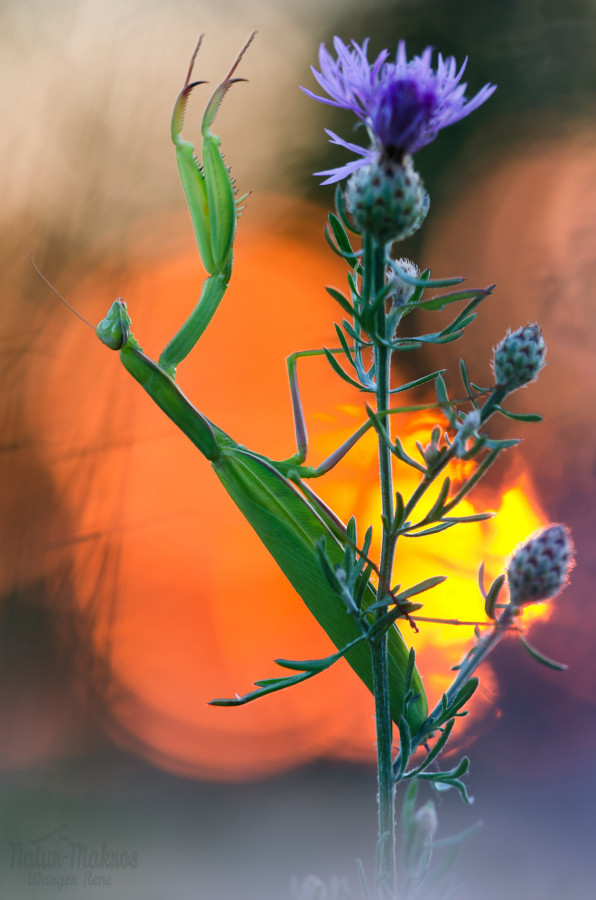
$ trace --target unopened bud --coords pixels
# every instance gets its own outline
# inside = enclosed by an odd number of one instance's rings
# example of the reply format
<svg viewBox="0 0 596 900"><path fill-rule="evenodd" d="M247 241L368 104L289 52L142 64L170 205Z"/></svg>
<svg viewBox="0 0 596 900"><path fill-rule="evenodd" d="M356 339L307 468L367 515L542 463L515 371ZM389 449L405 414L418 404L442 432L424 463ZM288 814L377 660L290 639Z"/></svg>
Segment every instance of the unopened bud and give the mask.
<svg viewBox="0 0 596 900"><path fill-rule="evenodd" d="M435 806L432 801L429 801L418 809L414 818L416 826L417 835L423 844L431 844L438 826L438 818Z"/></svg>
<svg viewBox="0 0 596 900"><path fill-rule="evenodd" d="M494 354L493 367L497 386L512 391L534 381L545 364L546 347L539 324L529 324L513 332L509 332L495 349Z"/></svg>
<svg viewBox="0 0 596 900"><path fill-rule="evenodd" d="M462 458L466 452L466 445L470 439L478 437L478 430L481 424L481 415L479 410L473 408L465 417L458 427L457 433L454 439L453 444L457 458Z"/></svg>
<svg viewBox="0 0 596 900"><path fill-rule="evenodd" d="M406 258L401 258L395 262L395 268L391 268L387 270L386 281L389 286L387 297L394 307L403 306L409 301L416 289L415 286L408 283L399 274L400 271L413 278L417 279L420 273L416 264Z"/></svg>
<svg viewBox="0 0 596 900"><path fill-rule="evenodd" d="M417 446L420 453L427 466L432 469L441 459L443 455L444 449L441 445L442 439L442 430L439 426L435 426L432 431L431 436L431 441L424 445L417 441Z"/></svg>
<svg viewBox="0 0 596 900"><path fill-rule="evenodd" d="M567 526L554 524L535 534L515 551L507 567L507 577L510 593L510 603L515 607L547 599L556 595L567 582L568 574L573 565L573 547Z"/></svg>
<svg viewBox="0 0 596 900"><path fill-rule="evenodd" d="M381 243L402 240L414 234L421 226L428 212L430 201L421 179L413 167L411 157L407 156L401 161L381 157L377 161L361 167L348 178L345 193L345 202L358 227Z"/></svg>

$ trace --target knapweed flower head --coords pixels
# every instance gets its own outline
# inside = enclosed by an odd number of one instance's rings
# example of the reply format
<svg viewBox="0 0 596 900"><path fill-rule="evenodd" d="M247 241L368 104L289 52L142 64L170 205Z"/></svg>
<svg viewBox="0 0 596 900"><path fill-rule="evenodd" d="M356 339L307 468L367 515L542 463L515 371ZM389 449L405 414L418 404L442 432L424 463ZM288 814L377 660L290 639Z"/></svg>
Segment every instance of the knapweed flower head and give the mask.
<svg viewBox="0 0 596 900"><path fill-rule="evenodd" d="M347 46L336 36L334 42L337 59L322 44L319 53L320 71L312 67L315 78L328 97L320 96L304 88L305 93L321 102L351 111L367 128L371 141L369 148L350 143L327 129L331 142L356 153L360 158L335 169L317 173L328 176L324 184L338 181L381 156L400 160L433 141L440 130L460 120L476 109L489 98L496 88L488 83L472 99L466 100L465 93L467 85L461 80L467 61L458 69L454 57L444 58L439 54L436 70L432 66L433 48L427 47L421 55L407 61L405 41L400 41L394 63L389 60L389 51L384 49L372 63L368 59L368 38L360 45L353 41Z"/></svg>
<svg viewBox="0 0 596 900"><path fill-rule="evenodd" d="M507 577L510 593L510 601L513 607L518 607L550 598L557 594L566 583L574 561L573 547L568 528L561 524L554 524L535 534L518 548L510 559L507 568Z"/></svg>
<svg viewBox="0 0 596 900"><path fill-rule="evenodd" d="M546 347L539 324L533 323L508 333L494 350L493 366L496 382L498 386L511 391L528 384L535 380L546 363Z"/></svg>
<svg viewBox="0 0 596 900"><path fill-rule="evenodd" d="M381 242L404 240L416 232L425 220L429 207L429 198L419 174L413 168L411 157L407 156L402 162L390 159L383 159L363 166L351 174L347 182L344 195L346 206L357 226Z"/></svg>

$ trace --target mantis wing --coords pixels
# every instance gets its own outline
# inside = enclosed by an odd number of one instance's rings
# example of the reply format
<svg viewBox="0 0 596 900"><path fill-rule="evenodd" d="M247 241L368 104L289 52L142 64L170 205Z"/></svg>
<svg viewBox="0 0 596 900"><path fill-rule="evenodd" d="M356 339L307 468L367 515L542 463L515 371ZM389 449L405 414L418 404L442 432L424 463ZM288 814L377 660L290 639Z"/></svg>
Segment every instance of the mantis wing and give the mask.
<svg viewBox="0 0 596 900"><path fill-rule="evenodd" d="M341 564L343 549L337 539L333 538L319 514L283 475L261 458L236 446L224 447L221 455L212 465L225 488L311 612L336 646L340 650L360 636L356 620L349 615L344 600L335 592L324 575L315 544L325 536L327 554L333 566ZM398 629L393 626L388 633L389 669L392 719L397 723L403 715L404 699L404 684L409 651ZM363 641L345 654L348 663L372 692L373 686L370 649ZM419 673L415 669L412 685L419 697L408 706L408 723L413 733L417 732L427 716L427 700ZM366 608L377 599L369 583L363 604Z"/></svg>

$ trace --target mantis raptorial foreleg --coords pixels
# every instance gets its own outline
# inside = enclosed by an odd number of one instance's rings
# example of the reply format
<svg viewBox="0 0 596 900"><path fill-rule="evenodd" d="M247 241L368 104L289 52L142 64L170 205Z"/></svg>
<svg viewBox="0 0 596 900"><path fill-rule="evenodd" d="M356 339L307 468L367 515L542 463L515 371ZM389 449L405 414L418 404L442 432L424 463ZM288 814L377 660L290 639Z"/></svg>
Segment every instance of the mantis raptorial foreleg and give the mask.
<svg viewBox="0 0 596 900"><path fill-rule="evenodd" d="M236 199L234 186L220 151L220 139L210 130L224 95L232 84L246 80L232 77L241 59L254 37L254 31L241 50L227 75L214 92L206 107L201 124L202 144L202 165L196 160L194 144L183 139L181 133L186 105L191 91L203 81L191 82L194 65L202 40L201 36L192 56L184 84L175 104L172 118L171 135L175 147L179 172L186 197L201 258L208 276L203 285L199 301L190 316L162 352L158 363L173 377L178 365L194 347L207 327L227 289L232 272L233 246L241 201L245 198Z"/></svg>

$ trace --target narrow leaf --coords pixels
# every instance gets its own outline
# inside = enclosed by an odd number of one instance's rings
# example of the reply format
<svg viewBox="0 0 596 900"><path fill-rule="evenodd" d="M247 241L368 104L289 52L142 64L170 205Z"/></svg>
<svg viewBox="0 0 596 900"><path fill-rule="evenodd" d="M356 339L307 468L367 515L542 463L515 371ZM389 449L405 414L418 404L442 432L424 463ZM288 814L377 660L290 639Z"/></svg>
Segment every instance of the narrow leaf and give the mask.
<svg viewBox="0 0 596 900"><path fill-rule="evenodd" d="M446 522L453 525L467 523L484 521L492 518L497 514L493 512L472 514L468 516L452 517L445 517L442 521Z"/></svg>
<svg viewBox="0 0 596 900"><path fill-rule="evenodd" d="M520 641L528 653L538 662L548 667L558 671L566 671L569 665L560 663L546 656L535 648L520 634Z"/></svg>
<svg viewBox="0 0 596 900"><path fill-rule="evenodd" d="M343 351L348 360L354 369L356 368L354 359L352 351L347 342L345 335L340 326L336 323L334 323L334 327Z"/></svg>
<svg viewBox="0 0 596 900"><path fill-rule="evenodd" d="M493 291L485 289L469 289L464 291L455 292L432 298L419 303L418 308L429 310L441 310L451 303L478 298L483 299Z"/></svg>
<svg viewBox="0 0 596 900"><path fill-rule="evenodd" d="M423 771L436 759L443 749L447 742L455 724L455 717L447 722L441 734L421 764L415 769L408 773L409 778L416 777L419 773Z"/></svg>
<svg viewBox="0 0 596 900"><path fill-rule="evenodd" d="M317 673L308 671L287 678L269 679L254 683L260 686L258 690L253 691L243 696L239 696L234 698L218 698L209 702L209 705L222 706L230 707L244 705L255 700L267 695L305 681L312 677Z"/></svg>
<svg viewBox="0 0 596 900"><path fill-rule="evenodd" d="M353 264L357 261L357 257L352 247L345 229L338 217L333 213L329 213L328 219L338 246L345 258L350 260Z"/></svg>
<svg viewBox="0 0 596 900"><path fill-rule="evenodd" d="M451 479L447 476L444 480L437 497L431 509L427 514L422 521L426 524L435 521L441 517L445 503L446 503L451 485Z"/></svg>
<svg viewBox="0 0 596 900"><path fill-rule="evenodd" d="M426 288L429 287L447 287L456 285L462 283L465 279L462 277L457 277L451 278L430 280L430 270L426 270L428 273L428 277L424 278L425 272L418 278L409 275L401 269L395 263L393 267L401 279L403 279L406 283L414 286Z"/></svg>
<svg viewBox="0 0 596 900"><path fill-rule="evenodd" d="M473 393L471 385L468 376L466 362L462 359L460 361L460 370L463 383L468 396L472 403L475 408L478 409L480 408L477 400L473 397Z"/></svg>
<svg viewBox="0 0 596 900"><path fill-rule="evenodd" d="M410 729L404 716L402 716L398 724L400 739L400 762L398 770L396 773L396 781L400 781L406 769L411 754L412 746Z"/></svg>
<svg viewBox="0 0 596 900"><path fill-rule="evenodd" d="M502 448L498 447L491 450L470 478L466 481L462 487L445 508L445 513L454 508L472 489L496 460Z"/></svg>
<svg viewBox="0 0 596 900"><path fill-rule="evenodd" d="M355 646L359 643L365 640L364 634L351 642L341 650L324 658L298 661L294 660L281 658L275 659L275 663L279 666L293 670L306 671L316 673L321 672L329 668L343 657Z"/></svg>
<svg viewBox="0 0 596 900"><path fill-rule="evenodd" d="M509 410L504 409L502 406L497 405L494 410L515 421L528 422L539 422L543 421L543 416L539 414L533 414L529 413L525 414L519 413L514 413Z"/></svg>
<svg viewBox="0 0 596 900"><path fill-rule="evenodd" d="M447 576L435 576L424 580L421 582L401 592L393 598L393 602L399 602L426 591L444 582L447 578Z"/></svg>
<svg viewBox="0 0 596 900"><path fill-rule="evenodd" d="M466 704L475 692L480 680L476 677L471 677L464 685L451 702L444 710L443 715L444 720L450 719Z"/></svg>
<svg viewBox="0 0 596 900"><path fill-rule="evenodd" d="M330 296L339 303L342 308L350 315L354 315L354 310L349 300L338 290L327 285L325 289Z"/></svg>
<svg viewBox="0 0 596 900"><path fill-rule="evenodd" d="M485 612L488 618L495 619L495 609L499 594L505 580L505 575L503 574L495 579L488 591L484 596L485 598Z"/></svg>
<svg viewBox="0 0 596 900"><path fill-rule="evenodd" d="M344 226L355 234L360 236L362 232L356 227L354 223L349 220L345 209L341 187L338 185L335 192L335 203L339 218Z"/></svg>
<svg viewBox="0 0 596 900"><path fill-rule="evenodd" d="M390 394L397 394L424 384L429 382L446 372L446 369L441 369L422 377L390 390Z"/></svg>
<svg viewBox="0 0 596 900"><path fill-rule="evenodd" d="M357 388L361 391L372 393L371 389L365 387L359 382L349 376L339 364L331 352L326 348L322 348L327 360L338 376L352 386Z"/></svg>

